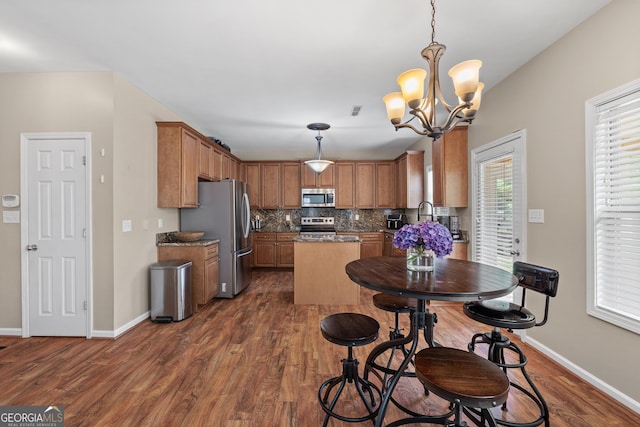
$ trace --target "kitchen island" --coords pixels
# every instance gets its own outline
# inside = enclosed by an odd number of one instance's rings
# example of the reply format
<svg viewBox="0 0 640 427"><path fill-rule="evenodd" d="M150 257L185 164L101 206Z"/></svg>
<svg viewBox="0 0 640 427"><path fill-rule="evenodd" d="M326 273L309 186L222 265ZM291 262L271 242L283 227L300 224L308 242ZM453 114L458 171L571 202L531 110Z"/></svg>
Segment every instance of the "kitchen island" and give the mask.
<svg viewBox="0 0 640 427"><path fill-rule="evenodd" d="M334 236L312 237L298 236L293 239L294 243L294 304L359 304L360 288L350 280L345 271L345 266L350 262L360 258L360 237L353 235L338 235Z"/></svg>

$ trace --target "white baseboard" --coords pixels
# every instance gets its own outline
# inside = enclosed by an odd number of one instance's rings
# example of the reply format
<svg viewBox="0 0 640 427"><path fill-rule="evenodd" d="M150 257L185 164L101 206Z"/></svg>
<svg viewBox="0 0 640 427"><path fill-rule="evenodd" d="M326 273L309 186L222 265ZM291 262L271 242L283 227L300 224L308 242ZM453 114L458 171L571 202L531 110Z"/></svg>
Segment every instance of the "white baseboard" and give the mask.
<svg viewBox="0 0 640 427"><path fill-rule="evenodd" d="M22 336L22 329L20 328L0 328L0 336Z"/></svg>
<svg viewBox="0 0 640 427"><path fill-rule="evenodd" d="M136 318L119 328L114 331L104 330L92 330L92 338L109 338L114 339L126 332L138 324L144 321L150 317L150 311L142 314Z"/></svg>
<svg viewBox="0 0 640 427"><path fill-rule="evenodd" d="M527 336L523 338L525 342L535 348L592 385L635 412L640 414L640 403L624 393L608 384L587 371L583 369L569 360L558 354L539 342Z"/></svg>

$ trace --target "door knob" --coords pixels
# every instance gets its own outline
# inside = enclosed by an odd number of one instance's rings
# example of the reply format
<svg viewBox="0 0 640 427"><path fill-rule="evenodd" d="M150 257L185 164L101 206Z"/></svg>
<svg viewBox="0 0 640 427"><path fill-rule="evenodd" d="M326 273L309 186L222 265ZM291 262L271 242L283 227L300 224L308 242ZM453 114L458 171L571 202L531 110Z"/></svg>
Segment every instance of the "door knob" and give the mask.
<svg viewBox="0 0 640 427"><path fill-rule="evenodd" d="M38 249L37 245L35 244L31 244L33 245L27 245L26 248L27 251L37 251Z"/></svg>

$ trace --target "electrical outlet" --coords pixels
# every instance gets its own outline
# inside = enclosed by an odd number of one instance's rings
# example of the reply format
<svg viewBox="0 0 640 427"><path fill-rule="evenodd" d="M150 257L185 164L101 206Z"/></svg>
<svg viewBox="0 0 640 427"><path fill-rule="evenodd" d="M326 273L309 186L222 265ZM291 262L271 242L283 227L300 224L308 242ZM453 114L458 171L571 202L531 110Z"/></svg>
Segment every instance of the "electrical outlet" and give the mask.
<svg viewBox="0 0 640 427"><path fill-rule="evenodd" d="M291 220L290 214L289 216L288 213L285 217L285 220L288 222L292 221Z"/></svg>
<svg viewBox="0 0 640 427"><path fill-rule="evenodd" d="M163 227L163 219L161 218L159 219L158 220L158 229L162 229Z"/></svg>
<svg viewBox="0 0 640 427"><path fill-rule="evenodd" d="M359 214L356 214L355 216L355 220L358 221L360 218Z"/></svg>

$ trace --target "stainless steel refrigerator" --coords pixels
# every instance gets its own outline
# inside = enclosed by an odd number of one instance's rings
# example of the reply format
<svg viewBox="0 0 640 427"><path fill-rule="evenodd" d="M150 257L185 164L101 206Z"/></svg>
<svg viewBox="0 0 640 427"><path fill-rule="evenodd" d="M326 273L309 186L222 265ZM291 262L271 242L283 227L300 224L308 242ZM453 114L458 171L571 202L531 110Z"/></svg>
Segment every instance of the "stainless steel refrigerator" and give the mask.
<svg viewBox="0 0 640 427"><path fill-rule="evenodd" d="M219 239L220 275L220 290L216 297L221 298L232 298L248 286L251 280L250 256L252 249L249 242L250 222L250 207L247 184L233 179L226 179L219 182L200 182L198 187L199 208L180 208L180 226L181 230L205 231L203 238L208 239Z"/></svg>

